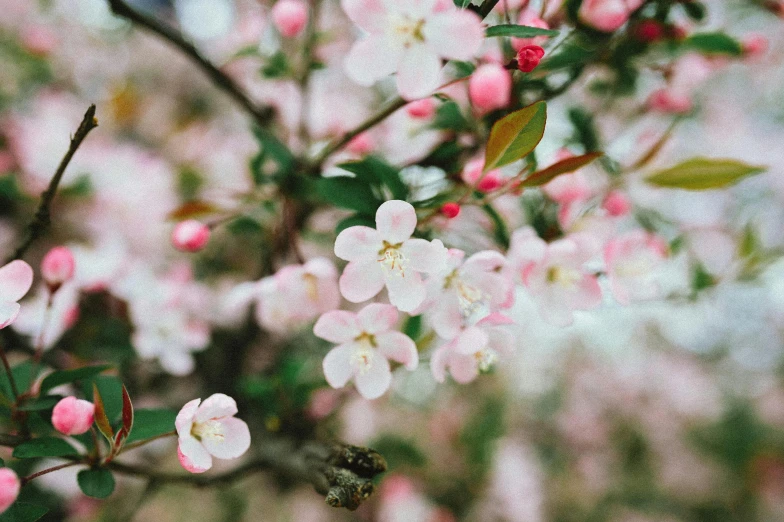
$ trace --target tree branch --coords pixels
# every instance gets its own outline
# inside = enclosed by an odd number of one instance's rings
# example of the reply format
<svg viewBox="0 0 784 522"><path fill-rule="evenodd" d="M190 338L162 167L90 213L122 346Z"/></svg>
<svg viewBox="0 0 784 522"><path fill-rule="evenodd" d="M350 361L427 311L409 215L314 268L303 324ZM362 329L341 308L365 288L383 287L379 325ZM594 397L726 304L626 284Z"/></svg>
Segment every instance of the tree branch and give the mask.
<svg viewBox="0 0 784 522"><path fill-rule="evenodd" d="M372 478L386 470L386 463L382 456L370 449L351 445L310 442L299 445L287 439L268 439L259 444L256 457L235 469L222 474L206 475L160 472L154 469L136 466L114 461L109 464L109 468L119 473L145 477L159 483L173 483L188 484L197 487L211 487L229 484L242 479L255 472L270 471L291 480L312 484L317 492L326 496L325 500L329 505L354 510L374 492Z"/></svg>
<svg viewBox="0 0 784 522"><path fill-rule="evenodd" d="M107 0L113 13L157 35L168 42L187 56L209 77L213 84L226 93L251 116L258 125L263 127L270 122L274 114L274 110L270 107L258 105L250 99L241 87L237 83L201 54L195 45L174 29L150 16L135 9L122 0Z"/></svg>
<svg viewBox="0 0 784 522"><path fill-rule="evenodd" d="M29 226L26 238L13 255L8 261L21 258L32 244L49 226L51 222L50 215L50 208L63 175L73 156L82 142L92 129L96 128L98 124L95 114L96 108L93 103L87 110L76 132L71 139L69 148L58 167L46 190L42 195L40 204L33 220Z"/></svg>

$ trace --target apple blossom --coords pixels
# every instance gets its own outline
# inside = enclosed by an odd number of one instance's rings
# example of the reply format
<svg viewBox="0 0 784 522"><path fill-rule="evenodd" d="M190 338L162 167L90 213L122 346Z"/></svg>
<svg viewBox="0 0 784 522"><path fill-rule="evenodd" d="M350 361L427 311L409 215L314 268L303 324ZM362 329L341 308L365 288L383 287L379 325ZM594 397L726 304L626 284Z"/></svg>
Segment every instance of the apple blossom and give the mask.
<svg viewBox="0 0 784 522"><path fill-rule="evenodd" d="M351 302L361 302L376 296L386 285L391 303L402 311L411 311L420 305L426 297L426 287L420 274L438 272L446 261L446 249L440 240L429 241L411 238L417 223L416 212L411 204L398 200L392 200L381 204L376 213L376 229L364 226L353 226L342 231L336 239L334 248L336 256L349 262L340 278L339 284L342 295Z"/></svg>
<svg viewBox="0 0 784 522"><path fill-rule="evenodd" d="M53 409L51 421L56 430L65 435L78 435L88 432L94 421L94 413L95 407L91 402L73 397L66 397L58 402Z"/></svg>
<svg viewBox="0 0 784 522"><path fill-rule="evenodd" d="M69 248L61 246L52 249L45 255L41 263L41 274L44 280L50 288L54 289L58 288L64 283L68 281L74 276L75 268L75 263L73 255Z"/></svg>
<svg viewBox="0 0 784 522"><path fill-rule="evenodd" d="M19 494L21 487L21 483L15 472L9 468L4 467L0 469L0 514L6 511L16 500Z"/></svg>
<svg viewBox="0 0 784 522"><path fill-rule="evenodd" d="M613 190L607 194L602 204L602 208L611 216L618 217L626 215L630 212L632 205L628 197L623 193L617 190Z"/></svg>
<svg viewBox="0 0 784 522"><path fill-rule="evenodd" d="M586 0L581 3L578 16L583 23L603 32L612 32L620 28L628 19L632 12L641 6L644 0Z"/></svg>
<svg viewBox="0 0 784 522"><path fill-rule="evenodd" d="M322 339L339 344L325 356L323 363L324 373L328 383L334 388L342 388L353 378L358 391L365 399L375 399L384 394L390 385L392 376L388 359L401 363L409 370L414 370L418 364L418 355L415 343L405 334L392 330L398 319L398 313L394 306L376 303L371 303L355 314L347 311L332 311L321 316L314 326L314 334Z"/></svg>
<svg viewBox="0 0 784 522"><path fill-rule="evenodd" d="M192 219L178 223L175 227L172 233L172 244L179 250L186 252L196 252L202 249L208 241L210 236L210 231L208 226Z"/></svg>
<svg viewBox="0 0 784 522"><path fill-rule="evenodd" d="M500 65L496 63L488 63L480 66L476 70L470 77L468 86L470 99L473 106L483 112L489 111L505 107L509 104L511 95L512 83L512 79L510 73Z"/></svg>
<svg viewBox="0 0 784 522"><path fill-rule="evenodd" d="M346 73L356 83L367 86L395 72L398 91L406 99L414 99L426 96L438 87L442 59L469 60L476 55L484 39L484 32L480 18L471 11L457 9L451 2L439 2L435 0L410 0L398 2L386 2L382 0L342 0L341 5L351 20L368 34L354 44L345 61Z"/></svg>
<svg viewBox="0 0 784 522"><path fill-rule="evenodd" d="M305 28L308 18L308 5L302 0L278 0L272 8L272 20L282 36L289 38L297 36Z"/></svg>
<svg viewBox="0 0 784 522"><path fill-rule="evenodd" d="M217 393L204 400L195 399L185 404L176 417L175 424L178 437L178 457L183 468L192 473L202 473L212 468L213 458L224 459L236 459L246 453L250 446L250 433L246 423L234 417L238 411L235 400L225 394Z"/></svg>
<svg viewBox="0 0 784 522"><path fill-rule="evenodd" d="M667 254L667 245L663 240L642 230L635 230L611 239L605 247L604 257L613 295L620 304L627 304L632 301L650 299L658 296L658 287L655 280L656 276L656 269Z"/></svg>
<svg viewBox="0 0 784 522"><path fill-rule="evenodd" d="M482 372L489 371L501 356L507 356L512 352L513 340L512 336L503 326L513 324L512 320L498 312L489 315L474 325L464 329L456 335L454 339L438 348L433 354L431 361L431 369L433 376L437 382L445 382L447 369L457 383L465 384L472 381Z"/></svg>
<svg viewBox="0 0 784 522"><path fill-rule="evenodd" d="M517 54L517 66L520 71L527 73L532 72L539 64L545 53L544 49L537 45L527 45L520 48Z"/></svg>
<svg viewBox="0 0 784 522"><path fill-rule="evenodd" d="M693 102L689 96L669 89L658 89L650 94L646 102L649 109L655 111L671 114L684 114L690 112L693 107Z"/></svg>
<svg viewBox="0 0 784 522"><path fill-rule="evenodd" d="M33 270L26 262L19 260L15 260L0 268L0 329L4 328L11 324L19 314L20 306L17 302L28 292L32 284L33 278Z"/></svg>

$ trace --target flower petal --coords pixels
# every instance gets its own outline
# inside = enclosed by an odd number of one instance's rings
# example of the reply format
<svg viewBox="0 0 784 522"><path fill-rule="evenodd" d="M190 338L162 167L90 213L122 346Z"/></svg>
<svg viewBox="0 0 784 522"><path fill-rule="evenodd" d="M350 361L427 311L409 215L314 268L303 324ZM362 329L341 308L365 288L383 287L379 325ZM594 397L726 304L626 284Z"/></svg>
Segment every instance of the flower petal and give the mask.
<svg viewBox="0 0 784 522"><path fill-rule="evenodd" d="M354 372L351 361L355 351L354 347L349 344L343 344L332 349L325 357L323 361L323 369L325 377L329 385L334 388L340 388L344 386L352 376Z"/></svg>
<svg viewBox="0 0 784 522"><path fill-rule="evenodd" d="M347 261L358 261L371 259L375 259L382 247L381 235L375 229L364 226L355 226L344 229L336 238L334 250L336 256Z"/></svg>
<svg viewBox="0 0 784 522"><path fill-rule="evenodd" d="M399 200L392 200L384 203L379 207L376 213L376 227L382 239L394 245L402 242L410 238L416 228L417 218L414 207L409 203Z"/></svg>
<svg viewBox="0 0 784 522"><path fill-rule="evenodd" d="M449 361L449 366L450 372L455 381L461 384L465 384L474 380L478 375L478 363L475 357L468 355L459 355L455 354Z"/></svg>
<svg viewBox="0 0 784 522"><path fill-rule="evenodd" d="M251 440L249 429L246 423L240 419L229 417L219 421L223 431L223 439L206 437L202 440L202 444L207 451L213 456L220 459L234 459L239 457L246 453L250 446Z"/></svg>
<svg viewBox="0 0 784 522"><path fill-rule="evenodd" d="M377 33L382 32L385 28L385 24L387 11L382 0L341 0L341 6L350 19L358 26L365 31L371 33Z"/></svg>
<svg viewBox="0 0 784 522"><path fill-rule="evenodd" d="M189 437L197 410L202 399L193 399L184 405L178 414L175 420L175 426L179 437L184 438Z"/></svg>
<svg viewBox="0 0 784 522"><path fill-rule="evenodd" d="M0 301L6 301L15 302L22 298L29 290L33 281L33 271L29 264L20 260L15 260L0 268Z"/></svg>
<svg viewBox="0 0 784 522"><path fill-rule="evenodd" d="M358 325L356 314L347 311L335 310L324 314L317 320L313 330L316 336L331 342L339 344L347 342L357 337L362 332Z"/></svg>
<svg viewBox="0 0 784 522"><path fill-rule="evenodd" d="M469 327L462 332L455 340L455 344L454 348L457 353L468 355L474 354L486 347L489 341L487 333L479 327Z"/></svg>
<svg viewBox="0 0 784 522"><path fill-rule="evenodd" d="M238 412L236 401L232 398L222 393L218 393L212 395L203 401L196 414L195 418L196 422L202 422L213 419L220 419L233 416Z"/></svg>
<svg viewBox="0 0 784 522"><path fill-rule="evenodd" d="M21 308L19 304L14 302L0 302L0 329L4 328L14 322L17 317L19 313Z"/></svg>
<svg viewBox="0 0 784 522"><path fill-rule="evenodd" d="M378 354L374 354L371 364L364 372L359 372L355 378L355 382L357 389L362 396L367 399L376 399L385 393L388 389L391 383L391 373L389 363L386 358Z"/></svg>
<svg viewBox="0 0 784 522"><path fill-rule="evenodd" d="M484 31L481 20L475 13L467 10L450 10L445 12L436 14L429 18L423 28L423 32L428 48L441 57L458 60L470 60L478 53L484 40Z"/></svg>
<svg viewBox="0 0 784 522"><path fill-rule="evenodd" d="M431 372L435 380L439 383L444 383L446 376L446 370L449 358L452 352L448 345L444 345L440 347L432 354L430 364Z"/></svg>
<svg viewBox="0 0 784 522"><path fill-rule="evenodd" d="M429 96L438 86L438 82L441 69L441 61L437 54L433 52L423 45L415 45L405 50L397 70L397 87L400 94L405 100L412 100Z"/></svg>
<svg viewBox="0 0 784 522"><path fill-rule="evenodd" d="M345 268L339 282L340 289L343 296L349 301L356 303L368 300L378 294L384 286L384 275L380 264L375 260L368 262L350 262Z"/></svg>
<svg viewBox="0 0 784 522"><path fill-rule="evenodd" d="M179 439L178 456L180 462L184 469L192 473L202 473L208 470L212 467L212 457L200 442L189 435L188 437Z"/></svg>
<svg viewBox="0 0 784 522"><path fill-rule="evenodd" d="M402 47L394 44L390 39L377 35L371 35L356 42L346 57L344 63L344 68L348 77L359 85L370 86L377 81L388 76L397 70L402 53Z"/></svg>
<svg viewBox="0 0 784 522"><path fill-rule="evenodd" d="M418 365L418 354L416 346L413 340L403 333L395 331L390 331L376 336L376 340L378 348L383 355L388 358L405 365L408 370L414 370Z"/></svg>
<svg viewBox="0 0 784 522"><path fill-rule="evenodd" d="M374 334L387 331L393 328L398 319L398 311L394 306L380 303L373 303L366 306L358 313L357 317L360 328L363 332Z"/></svg>
<svg viewBox="0 0 784 522"><path fill-rule="evenodd" d="M445 269L448 257L448 250L439 239L430 241L415 238L405 241L401 247L401 251L407 260L409 267L416 271L428 273L434 273L439 272Z"/></svg>
<svg viewBox="0 0 784 522"><path fill-rule="evenodd" d="M403 312L410 312L414 310L423 303L426 297L426 286L418 272L409 271L404 278L392 273L386 280L386 286L388 291L390 303Z"/></svg>

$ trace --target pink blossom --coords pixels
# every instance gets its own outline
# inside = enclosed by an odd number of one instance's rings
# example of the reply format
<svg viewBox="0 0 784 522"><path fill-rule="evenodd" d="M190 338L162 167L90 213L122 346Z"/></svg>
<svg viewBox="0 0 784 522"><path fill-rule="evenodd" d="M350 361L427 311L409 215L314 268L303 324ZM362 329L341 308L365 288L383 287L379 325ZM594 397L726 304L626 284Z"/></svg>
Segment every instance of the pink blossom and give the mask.
<svg viewBox="0 0 784 522"><path fill-rule="evenodd" d="M58 402L53 409L51 421L56 430L65 435L78 435L88 432L94 421L94 406L91 402L70 396L63 399Z"/></svg>
<svg viewBox="0 0 784 522"><path fill-rule="evenodd" d="M2 467L4 468L0 468L0 514L6 511L16 500L21 488L21 484L19 479L15 472L9 468Z"/></svg>
<svg viewBox="0 0 784 522"><path fill-rule="evenodd" d="M442 59L470 60L477 54L484 39L484 31L480 18L471 11L457 9L453 4L434 0L411 0L392 2L385 2L381 0L341 0L343 9L354 23L368 34L354 45L346 59L345 66L349 77L357 83L368 86L397 71L397 89L405 99L414 99L426 96L438 87Z"/></svg>
<svg viewBox="0 0 784 522"><path fill-rule="evenodd" d="M418 364L418 354L415 343L405 334L392 330L398 320L398 313L394 306L376 303L366 306L356 314L348 311L332 311L321 316L314 326L314 334L322 339L339 344L325 356L323 363L324 373L328 383L334 388L342 388L353 378L358 391L365 399L374 399L383 395L390 386L391 378L389 359L401 363L409 370L414 370Z"/></svg>
<svg viewBox="0 0 784 522"><path fill-rule="evenodd" d="M632 206L628 197L622 192L614 190L607 194L602 204L602 208L611 216L618 217L626 215L630 212Z"/></svg>
<svg viewBox="0 0 784 522"><path fill-rule="evenodd" d="M670 114L685 114L692 110L693 104L691 98L687 95L676 92L670 89L658 89L650 94L647 101L647 105L650 110Z"/></svg>
<svg viewBox="0 0 784 522"><path fill-rule="evenodd" d="M510 100L512 85L512 81L510 73L500 65L495 63L488 63L480 66L470 77L468 86L470 99L473 106L483 112L487 112L493 110L505 107L509 104Z"/></svg>
<svg viewBox="0 0 784 522"><path fill-rule="evenodd" d="M601 303L601 292L596 276L586 271L582 266L591 256L590 248L582 242L569 238L560 239L548 244L538 237L532 228L524 228L514 232L508 256L509 260L534 299L538 301L540 314L547 322L559 326L566 326L573 323L573 311L592 309Z"/></svg>
<svg viewBox="0 0 784 522"><path fill-rule="evenodd" d="M549 25L544 20L540 18L535 10L530 8L528 8L521 11L517 23L524 26L540 28L541 29L549 29ZM539 46L543 45L549 37L547 36L537 36L530 38L512 38L511 41L513 49L518 52L523 48L530 45Z"/></svg>
<svg viewBox="0 0 784 522"><path fill-rule="evenodd" d="M4 328L13 323L20 311L20 306L17 302L28 292L32 284L33 278L33 270L26 262L19 260L15 260L0 268L0 329Z"/></svg>
<svg viewBox="0 0 784 522"><path fill-rule="evenodd" d="M582 3L578 12L578 16L583 23L603 32L612 32L620 28L628 19L632 12L639 8L644 0L585 0Z"/></svg>
<svg viewBox="0 0 784 522"><path fill-rule="evenodd" d="M436 101L431 97L424 98L411 102L406 105L406 111L411 118L426 120L432 118L436 111Z"/></svg>
<svg viewBox="0 0 784 522"><path fill-rule="evenodd" d="M364 226L356 226L345 229L336 237L335 250L336 256L349 262L345 268L339 282L342 295L351 302L361 302L376 296L386 285L391 303L402 311L411 311L420 305L426 297L426 287L420 274L438 272L446 261L446 249L439 240L410 239L416 227L417 221L416 212L411 204L398 200L384 202L378 209L376 215L376 229Z"/></svg>
<svg viewBox="0 0 784 522"><path fill-rule="evenodd" d="M532 72L539 64L545 53L544 49L536 45L529 45L521 47L517 54L517 66L520 71L527 73Z"/></svg>
<svg viewBox="0 0 784 522"><path fill-rule="evenodd" d="M758 34L750 34L743 38L741 42L743 52L746 57L756 58L764 54L769 47L769 41L765 36Z"/></svg>
<svg viewBox="0 0 784 522"><path fill-rule="evenodd" d="M514 342L511 333L502 327L513 323L511 319L499 313L492 313L474 325L462 330L454 339L438 348L433 354L431 361L431 371L437 382L445 382L447 369L457 383L465 384L472 381L482 372L486 372L493 367L500 357L509 355Z"/></svg>
<svg viewBox="0 0 784 522"><path fill-rule="evenodd" d="M352 153L360 156L365 155L372 151L374 149L375 145L373 138L368 132L363 132L352 139L346 146L346 150Z"/></svg>
<svg viewBox="0 0 784 522"><path fill-rule="evenodd" d="M174 246L179 250L186 252L196 252L202 249L208 241L210 236L210 232L209 227L198 221L191 219L178 223L173 230L171 239Z"/></svg>
<svg viewBox="0 0 784 522"><path fill-rule="evenodd" d="M461 208L459 204L454 202L448 202L441 207L440 212L445 216L450 219L452 219L456 217L460 214Z"/></svg>
<svg viewBox="0 0 784 522"><path fill-rule="evenodd" d="M188 472L201 473L211 469L213 457L220 459L235 459L243 455L249 449L251 440L247 423L234 417L238 411L235 400L227 395L219 393L211 396L202 403L200 399L195 399L185 404L176 417L175 425L179 439L178 456L181 464Z"/></svg>
<svg viewBox="0 0 784 522"><path fill-rule="evenodd" d="M302 0L278 0L272 8L272 20L283 37L290 38L295 37L303 30L307 23L308 17L308 5Z"/></svg>
<svg viewBox="0 0 784 522"><path fill-rule="evenodd" d="M41 263L41 275L50 288L59 288L59 286L73 278L75 270L75 263L73 255L69 248L63 246L59 246L52 249L45 255Z"/></svg>
<svg viewBox="0 0 784 522"><path fill-rule="evenodd" d="M578 171L574 173L562 175L557 177L543 186L542 189L548 197L557 202L564 205L587 200L592 196L592 189L588 179L583 172Z"/></svg>
<svg viewBox="0 0 784 522"><path fill-rule="evenodd" d="M636 230L610 240L605 248L604 257L613 295L619 303L626 304L632 301L650 299L658 296L658 287L655 280L656 274L656 269L666 257L667 249L666 243L660 238L641 230Z"/></svg>
<svg viewBox="0 0 784 522"><path fill-rule="evenodd" d="M473 186L478 190L482 192L491 192L503 186L503 177L500 169L494 169L484 173L484 158L477 158L466 163L461 175L461 179L468 185Z"/></svg>

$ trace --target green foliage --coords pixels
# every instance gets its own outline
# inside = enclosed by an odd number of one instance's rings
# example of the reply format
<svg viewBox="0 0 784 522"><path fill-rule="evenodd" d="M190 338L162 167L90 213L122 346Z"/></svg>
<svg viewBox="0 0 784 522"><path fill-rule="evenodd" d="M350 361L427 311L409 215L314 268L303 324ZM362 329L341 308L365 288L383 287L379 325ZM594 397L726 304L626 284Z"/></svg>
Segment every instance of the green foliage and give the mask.
<svg viewBox="0 0 784 522"><path fill-rule="evenodd" d="M604 154L600 152L594 152L583 155L571 157L558 162L540 171L533 173L522 181L521 185L525 187L532 187L544 185L555 178L561 175L573 172L587 165Z"/></svg>
<svg viewBox="0 0 784 522"><path fill-rule="evenodd" d="M0 515L0 522L34 522L39 520L50 511L46 508L39 505L20 502L16 502L7 510Z"/></svg>
<svg viewBox="0 0 784 522"><path fill-rule="evenodd" d="M403 326L402 331L403 333L416 342L422 334L423 328L423 315L417 315L415 316L408 316Z"/></svg>
<svg viewBox="0 0 784 522"><path fill-rule="evenodd" d="M697 51L703 54L712 55L725 55L737 57L743 55L743 49L741 43L735 39L723 33L717 32L712 33L700 33L694 34L685 39L681 44L682 49Z"/></svg>
<svg viewBox="0 0 784 522"><path fill-rule="evenodd" d="M316 185L319 196L326 202L337 207L353 210L368 216L374 215L376 210L383 201L380 197L376 195L370 185L360 179L344 176L322 178L317 181Z"/></svg>
<svg viewBox="0 0 784 522"><path fill-rule="evenodd" d="M354 174L358 180L362 181L375 188L385 192L388 190L391 195L392 199L396 199L405 200L408 196L408 188L400 178L399 169L388 164L378 157L369 156L361 160L339 164L338 167L350 172Z"/></svg>
<svg viewBox="0 0 784 522"><path fill-rule="evenodd" d="M470 130L470 125L468 121L462 113L459 106L456 102L450 100L440 105L437 109L431 127L435 129L459 132Z"/></svg>
<svg viewBox="0 0 784 522"><path fill-rule="evenodd" d="M589 40L584 40L575 39L564 43L560 47L558 51L551 55L545 56L537 68L537 71L552 71L583 66L594 58L598 51L597 45Z"/></svg>
<svg viewBox="0 0 784 522"><path fill-rule="evenodd" d="M479 472L484 473L490 468L495 449L495 441L505 433L504 421L505 415L503 402L497 398L488 398L464 427L460 434L460 441L464 448L469 464Z"/></svg>
<svg viewBox="0 0 784 522"><path fill-rule="evenodd" d="M572 141L583 146L584 150L589 151L596 151L601 149L601 141L592 115L580 107L575 107L568 110L568 117L574 128L574 133L572 137Z"/></svg>
<svg viewBox="0 0 784 522"><path fill-rule="evenodd" d="M494 236L496 243L505 249L509 248L510 238L508 228L502 217L489 202L481 207L491 220L493 224Z"/></svg>
<svg viewBox="0 0 784 522"><path fill-rule="evenodd" d="M251 159L250 168L254 182L258 185L269 183L280 183L294 172L295 160L293 154L275 135L268 130L255 127L253 133L260 146L260 152Z"/></svg>
<svg viewBox="0 0 784 522"><path fill-rule="evenodd" d="M267 58L265 65L261 68L261 74L264 78L271 79L278 79L286 77L291 74L291 68L286 56L283 52L279 51Z"/></svg>
<svg viewBox="0 0 784 522"><path fill-rule="evenodd" d="M491 130L486 149L484 170L488 171L514 162L523 158L534 150L543 137L546 121L546 104L540 101L510 114L501 119L494 124Z"/></svg>
<svg viewBox="0 0 784 522"><path fill-rule="evenodd" d="M93 468L80 471L77 476L77 481L81 491L86 495L95 498L102 499L111 495L115 488L115 480L113 475L108 469L102 468Z"/></svg>
<svg viewBox="0 0 784 522"><path fill-rule="evenodd" d="M51 437L39 437L23 442L14 448L13 455L14 458L22 459L44 457L78 456L77 450L61 438Z"/></svg>
<svg viewBox="0 0 784 522"><path fill-rule="evenodd" d="M698 157L683 162L673 167L655 172L646 178L647 182L661 187L687 189L685 190L704 190L728 187L746 177L763 172L765 167L749 165L739 161L730 159L711 159Z"/></svg>
<svg viewBox="0 0 784 522"><path fill-rule="evenodd" d="M20 394L25 392L28 389L32 379L33 366L31 361L27 360L13 367L12 372L17 389ZM4 371L0 371L0 395L10 400L13 398L13 391L7 375Z"/></svg>
<svg viewBox="0 0 784 522"><path fill-rule="evenodd" d="M61 385L78 381L97 375L111 368L111 365L96 365L70 370L63 370L53 372L43 379L40 388L40 394L44 395L50 390Z"/></svg>
<svg viewBox="0 0 784 522"><path fill-rule="evenodd" d="M535 27L510 24L506 24L488 27L485 33L487 37L506 37L527 38L531 38L539 36L557 36L559 31L552 30Z"/></svg>
<svg viewBox="0 0 784 522"><path fill-rule="evenodd" d="M93 385L96 386L101 397L107 417L110 423L114 423L119 419L122 409L122 384L118 377L98 375L82 380L82 388L83 392L86 397L93 397Z"/></svg>
<svg viewBox="0 0 784 522"><path fill-rule="evenodd" d="M135 418L135 422L126 441L126 444L155 437L173 431L175 427L176 412L166 409L138 409L134 411Z"/></svg>
<svg viewBox="0 0 784 522"><path fill-rule="evenodd" d="M405 466L416 468L423 468L427 463L427 458L423 451L419 448L414 440L405 438L390 434L385 434L375 439L369 446L383 455L387 463L389 471L393 471Z"/></svg>

